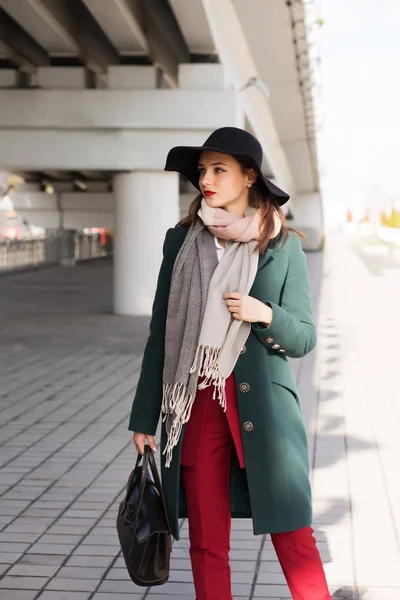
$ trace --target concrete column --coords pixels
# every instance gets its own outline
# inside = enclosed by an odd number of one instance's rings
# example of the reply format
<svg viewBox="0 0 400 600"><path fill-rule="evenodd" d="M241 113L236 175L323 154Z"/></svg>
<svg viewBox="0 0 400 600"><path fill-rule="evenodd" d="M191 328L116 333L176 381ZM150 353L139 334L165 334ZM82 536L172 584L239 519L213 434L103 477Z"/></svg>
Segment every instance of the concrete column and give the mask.
<svg viewBox="0 0 400 600"><path fill-rule="evenodd" d="M296 186L285 153L282 146L278 130L267 98L263 92L250 82L254 78L258 79L257 67L248 44L235 4L232 0L202 0L203 6L220 61L225 68L229 79L235 90L239 93L245 113L256 137L260 142L269 165L279 185L292 196L295 196Z"/></svg>
<svg viewBox="0 0 400 600"><path fill-rule="evenodd" d="M302 231L307 237L307 241L303 247L307 250L315 250L319 249L323 239L324 233L324 228L322 202L321 197L319 193L303 193L296 196L291 202L291 207L294 217L293 221L289 221L289 225Z"/></svg>
<svg viewBox="0 0 400 600"><path fill-rule="evenodd" d="M122 315L150 315L156 287L157 277L162 258L162 247L167 229L176 225L179 219L179 178L177 173L150 171L141 171L116 175L114 179L115 209L114 264L114 313Z"/></svg>

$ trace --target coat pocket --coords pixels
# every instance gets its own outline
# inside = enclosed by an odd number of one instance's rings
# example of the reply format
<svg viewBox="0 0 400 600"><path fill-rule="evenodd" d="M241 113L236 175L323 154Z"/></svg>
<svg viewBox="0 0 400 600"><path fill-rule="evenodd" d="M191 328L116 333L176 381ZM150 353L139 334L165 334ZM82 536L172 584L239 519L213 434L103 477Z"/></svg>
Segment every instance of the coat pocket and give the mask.
<svg viewBox="0 0 400 600"><path fill-rule="evenodd" d="M293 387L290 387L287 383L283 383L272 378L271 383L279 386L283 388L289 392L291 394L298 404L300 403L299 395L298 394L297 389L293 389Z"/></svg>
<svg viewBox="0 0 400 600"><path fill-rule="evenodd" d="M303 420L303 412L299 395L296 389L280 382L271 381L272 392L275 406L279 405L279 410L283 412L285 421L289 420L290 421L299 419Z"/></svg>
<svg viewBox="0 0 400 600"><path fill-rule="evenodd" d="M283 356L276 353L269 352L268 358L270 366L270 374L271 382L275 383L285 388L293 394L297 401L299 401L299 395L295 380L288 360Z"/></svg>

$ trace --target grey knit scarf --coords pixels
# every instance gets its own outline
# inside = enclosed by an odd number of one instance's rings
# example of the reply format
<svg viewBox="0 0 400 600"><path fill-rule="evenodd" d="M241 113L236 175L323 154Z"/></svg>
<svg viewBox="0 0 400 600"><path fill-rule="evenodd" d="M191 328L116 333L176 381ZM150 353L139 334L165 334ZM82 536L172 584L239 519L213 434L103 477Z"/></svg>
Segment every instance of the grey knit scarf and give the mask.
<svg viewBox="0 0 400 600"><path fill-rule="evenodd" d="M256 277L259 255L254 238L244 243L227 239L225 252L219 264L213 234L200 220L189 230L175 261L172 275L166 324L162 411L167 434L167 442L163 453L166 454L166 467L170 466L174 448L178 443L183 425L189 420L196 393L199 376L204 378L198 389L214 386L213 398L218 400L223 410L226 410L225 381L233 370L241 350L250 332L250 323L233 318L223 297L224 293L233 291L248 294Z"/></svg>

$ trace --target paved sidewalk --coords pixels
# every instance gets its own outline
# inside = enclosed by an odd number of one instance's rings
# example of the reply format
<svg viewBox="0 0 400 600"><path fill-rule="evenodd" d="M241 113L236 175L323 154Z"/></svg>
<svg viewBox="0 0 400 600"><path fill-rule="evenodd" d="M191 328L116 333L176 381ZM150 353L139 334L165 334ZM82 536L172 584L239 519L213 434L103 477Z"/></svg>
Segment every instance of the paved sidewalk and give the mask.
<svg viewBox="0 0 400 600"><path fill-rule="evenodd" d="M112 274L110 264L104 261L65 269L55 268L0 278L0 574L0 597L9 600L140 600L147 598L193 600L194 593L188 556L187 522L182 522L182 540L174 545L171 579L165 586L148 590L136 587L127 576L119 550L115 527L117 506L135 457L126 426L148 328L148 318L119 318L111 314ZM335 235L328 240L326 254L308 253L309 272L320 339L316 349L304 359L291 361L300 389L309 436L314 500L314 526L334 599L400 600L400 482L398 465L400 444L400 397L396 388L398 363L395 341L399 329L397 313L400 299L400 264L397 259L363 245L355 248ZM265 598L269 600L288 600L290 596L268 536L253 537L248 520L235 520L232 528L233 598Z"/></svg>

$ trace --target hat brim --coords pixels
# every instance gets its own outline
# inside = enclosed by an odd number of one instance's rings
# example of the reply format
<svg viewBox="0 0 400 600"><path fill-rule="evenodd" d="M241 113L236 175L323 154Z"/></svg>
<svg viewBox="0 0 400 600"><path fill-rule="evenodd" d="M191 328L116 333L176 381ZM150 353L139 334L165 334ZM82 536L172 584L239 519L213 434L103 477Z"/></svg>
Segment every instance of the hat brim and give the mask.
<svg viewBox="0 0 400 600"><path fill-rule="evenodd" d="M213 151L223 153L220 149L210 146L202 146L198 147L186 146L179 146L171 149L168 154L164 171L174 171L178 172L188 179L194 186L194 187L200 191L198 166L197 165L200 154L204 151ZM256 162L249 155L231 152L230 155L238 159L241 159L258 173L260 182L265 188L267 192L273 196L280 206L284 204L290 199L289 195L264 176Z"/></svg>

